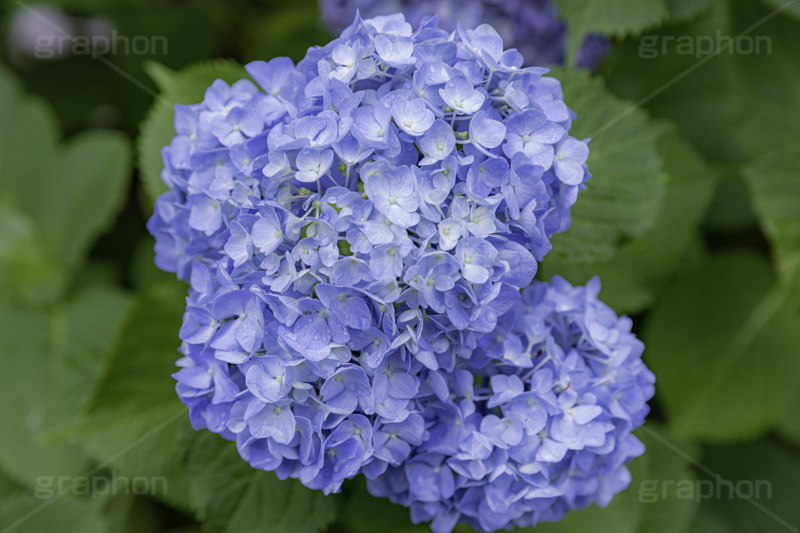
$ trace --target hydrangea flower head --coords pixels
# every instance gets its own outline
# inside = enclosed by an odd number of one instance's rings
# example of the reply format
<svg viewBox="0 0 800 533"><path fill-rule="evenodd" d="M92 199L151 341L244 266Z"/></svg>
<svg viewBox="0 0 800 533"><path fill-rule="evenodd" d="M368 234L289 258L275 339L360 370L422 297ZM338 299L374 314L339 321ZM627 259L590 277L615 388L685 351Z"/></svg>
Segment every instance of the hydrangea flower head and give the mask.
<svg viewBox="0 0 800 533"><path fill-rule="evenodd" d="M541 68L525 67L519 52L504 49L501 37L490 25L444 32L431 17L414 30L401 14L356 21L328 46L312 48L297 66L285 57L246 65L253 81L211 84L201 104L175 107L176 138L163 151L163 179L171 189L159 198L148 227L156 239L156 264L190 283L176 386L196 428L206 428L236 442L240 453L253 467L296 478L310 488L333 492L359 472L379 483L421 461L442 439L489 453L515 476L521 472L506 451L517 434L498 436L508 417L489 418L473 400L456 404L451 400L471 391L472 376L505 375L510 388L497 398L529 388L530 348L540 344L546 326L534 319L511 326L520 308L545 308L528 293L539 262L550 249L550 236L569 227L569 210L588 177L586 143L568 135L574 115L564 103L559 83ZM613 417L587 416L607 407L595 392L577 386L547 412L552 417L583 404L597 406L571 426L554 439L573 451L618 452L620 463L629 457ZM615 355L618 343L637 345L610 310L597 306L589 335L600 335ZM561 335L553 337L549 368L557 381L573 370L589 375ZM454 516L463 480L454 477L454 491L420 500ZM530 329L529 346L495 348L492 338L521 339ZM446 435L455 408L471 433ZM416 519L425 520L413 492L391 498L411 506ZM442 461L464 459L453 447L441 449ZM639 359L635 347L618 364ZM525 506L513 520L524 522L530 509ZM468 484L485 485L483 473ZM601 468L586 466L587 479ZM528 433L527 425L509 431ZM490 408L503 411L505 401Z"/></svg>
<svg viewBox="0 0 800 533"><path fill-rule="evenodd" d="M475 27L482 23L488 23L498 30L507 46L517 48L529 64L546 66L564 63L567 40L566 24L559 18L557 6L550 0L318 0L322 19L331 30L338 33L351 23L353 15L358 11L365 17L373 17L402 11L410 23L416 27L427 16L438 14L441 26L447 31L454 31L459 23L465 27ZM587 36L579 50L576 59L576 66L595 69L611 50L609 40L600 35L592 34Z"/></svg>
<svg viewBox="0 0 800 533"><path fill-rule="evenodd" d="M648 410L647 401L654 395L654 377L641 360L643 345L630 331L631 320L617 315L596 298L601 285L596 277L584 287L573 287L557 276L549 284L535 282L491 333L481 336L453 372L428 371L425 380L427 396L420 394L415 405L427 428L422 441L401 466L392 465L367 481L370 492L411 508L414 523L431 521L433 532L448 533L459 520L485 532L560 520L568 511L583 508L594 502L603 507L632 481L625 463L644 452L644 445L630 432L643 423Z"/></svg>
<svg viewBox="0 0 800 533"><path fill-rule="evenodd" d="M308 358L330 357L329 343L344 345L368 327L378 328L396 345L417 354L424 322L431 319L441 328L470 334L491 331L535 275L538 263L550 249L550 236L569 227L569 210L588 176L586 143L568 135L573 114L564 104L559 83L541 68L522 68L522 57L514 50L504 50L501 38L490 25L449 33L438 28L433 17L414 32L401 14L354 22L339 38L323 48L313 48L297 67L284 58L248 64L247 69L263 90L245 79L230 86L219 80L208 89L204 103L176 108L177 137L164 151L164 178L172 190L159 199L150 227L158 239L158 264L188 280L201 268L229 288L255 293L282 324L278 336ZM346 315L338 297L358 307L359 316ZM240 359L255 354L250 342L240 346Z"/></svg>

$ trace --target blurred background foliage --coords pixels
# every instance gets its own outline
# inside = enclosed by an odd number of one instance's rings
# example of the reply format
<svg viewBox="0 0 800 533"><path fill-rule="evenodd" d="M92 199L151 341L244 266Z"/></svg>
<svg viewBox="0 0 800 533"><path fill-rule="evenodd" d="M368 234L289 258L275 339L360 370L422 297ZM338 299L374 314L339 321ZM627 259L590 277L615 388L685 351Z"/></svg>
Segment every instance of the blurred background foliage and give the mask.
<svg viewBox="0 0 800 533"><path fill-rule="evenodd" d="M152 265L152 241L143 226L160 191L160 148L172 138L172 104L198 102L211 80L244 78L243 62L287 55L298 61L309 46L329 41L314 0L53 0L35 5L5 0L0 3L2 50L0 70L0 344L4 361L0 379L0 525L7 531L227 531L397 533L426 530L410 523L406 510L369 496L359 479L347 484L342 495L326 497L247 466L217 435L193 432L173 388L172 374L185 288ZM557 0L568 27L570 58L587 31L610 36L614 50L594 75L565 66L554 70L577 117L573 135L592 138L589 165L594 177L574 208L572 229L553 239L554 250L541 265L540 279L559 274L578 284L598 274L605 284L601 296L619 312L629 314L647 345L645 360L658 377L649 423L638 431L649 451L632 464L632 485L604 510L593 507L535 529L545 532L706 532L797 531L800 526L800 277L800 62L800 3L777 0ZM150 54L75 54L39 61L20 49L12 21L29 9L54 9L82 28L112 28L120 35L164 36L169 48ZM165 477L168 489L150 494L93 494L75 487L54 498L42 498L42 480L60 476L107 477L115 475ZM720 35L767 36L769 54L680 54L673 45L651 58L642 53L642 43ZM684 480L769 480L771 492L759 498L695 498L664 488ZM664 491L652 502L642 496L642 486L655 480Z"/></svg>

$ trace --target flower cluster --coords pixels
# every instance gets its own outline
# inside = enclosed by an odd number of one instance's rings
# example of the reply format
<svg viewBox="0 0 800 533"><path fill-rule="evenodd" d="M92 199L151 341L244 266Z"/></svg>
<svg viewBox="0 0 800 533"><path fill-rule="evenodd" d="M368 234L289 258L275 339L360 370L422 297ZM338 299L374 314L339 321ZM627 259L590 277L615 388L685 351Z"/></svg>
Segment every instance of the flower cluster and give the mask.
<svg viewBox="0 0 800 533"><path fill-rule="evenodd" d="M319 0L321 15L326 25L337 33L350 24L355 13L359 11L362 16L372 17L402 11L410 23L416 26L427 16L438 13L442 27L448 31L455 30L459 21L464 27L474 27L482 23L488 23L497 29L508 46L517 48L531 65L548 65L563 64L567 38L565 23L559 19L557 6L550 0ZM595 69L610 51L610 44L604 36L592 34L587 36L577 54L576 61L577 66Z"/></svg>
<svg viewBox="0 0 800 533"><path fill-rule="evenodd" d="M479 338L468 357L451 372L426 371L424 388L415 405L426 429L423 440L400 466L390 465L383 473L368 480L370 493L410 507L413 522L432 521L433 531L447 533L461 520L482 531L534 526L539 522L558 521L570 510L583 508L594 502L603 507L631 482L626 462L644 452L644 445L630 432L643 423L648 410L647 401L653 396L655 378L641 360L643 345L630 331L631 321L616 314L596 298L601 286L596 277L584 287L573 287L557 276L548 284L535 282L492 332Z"/></svg>
<svg viewBox="0 0 800 533"><path fill-rule="evenodd" d="M172 190L159 199L149 228L157 239L157 263L185 280L208 276L225 289L257 294L281 324L280 338L306 359L320 361L333 357L331 345L369 345L374 337L393 349L404 347L432 368L439 364L422 337L424 323L430 320L444 331L489 332L531 281L543 256L550 250L550 236L569 227L569 211L588 175L588 145L568 135L573 113L565 106L557 79L542 76L544 68L522 68L522 58L514 50L504 51L500 37L489 25L448 35L431 19L414 33L401 15L358 21L325 48L313 48L296 68L288 59L251 63L246 67L265 92L245 79L230 86L219 80L210 87L202 104L177 107L175 122L179 135L165 148L163 178ZM218 358L238 365L260 349L255 337L243 343L211 342ZM369 363L377 368L386 352L382 348Z"/></svg>
<svg viewBox="0 0 800 533"><path fill-rule="evenodd" d="M521 523L556 517L556 511L536 514L546 498L565 511L621 490L621 464L636 451L629 429L640 423L649 388L640 384L642 407L615 397L634 383L650 384L640 361L641 345L629 334L628 324L596 301L596 291L530 284L554 234L568 228L570 208L589 176L585 163L589 147L568 134L574 114L564 104L559 83L541 68L525 67L518 51L505 49L498 33L488 25L449 33L427 18L415 32L401 14L356 21L328 46L312 48L297 66L285 58L250 63L246 69L255 81L213 82L201 104L175 107L176 138L163 151L163 178L170 190L159 198L147 227L156 238L156 264L189 283L176 390L189 409L192 424L236 441L239 452L253 467L300 479L308 487L334 493L345 479L364 472L381 494L405 471L410 479L392 488L391 498L411 506L416 520L428 520L441 511L451 517L435 526L446 532L461 515L488 531L503 524L482 507L498 512L494 497L502 482L521 494L508 519ZM453 490L421 495L412 469L435 456L452 472ZM528 416L517 398L552 403ZM503 426L524 437L501 436ZM541 426L524 418L547 416Z"/></svg>

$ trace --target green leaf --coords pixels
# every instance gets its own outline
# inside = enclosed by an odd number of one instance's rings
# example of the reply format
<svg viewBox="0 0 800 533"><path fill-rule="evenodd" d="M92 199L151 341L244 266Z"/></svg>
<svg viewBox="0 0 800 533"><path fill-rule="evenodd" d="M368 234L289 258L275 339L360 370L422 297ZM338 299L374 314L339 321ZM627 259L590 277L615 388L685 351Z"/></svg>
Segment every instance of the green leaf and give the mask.
<svg viewBox="0 0 800 533"><path fill-rule="evenodd" d="M7 402L0 411L0 422L4 429L0 438L0 467L22 484L34 486L42 477L83 475L89 466L83 453L74 442L51 437L56 429L72 420L84 404L100 368L104 366L109 347L128 308L129 296L117 289L93 287L79 292L74 298L50 314L0 306L0 336L3 340L7 366L0 376L0 386L15 403Z"/></svg>
<svg viewBox="0 0 800 533"><path fill-rule="evenodd" d="M5 472L0 471L0 501L7 498L21 494L23 491L22 487L4 473Z"/></svg>
<svg viewBox="0 0 800 533"><path fill-rule="evenodd" d="M188 493L189 480L185 468L185 457L194 432L188 422L187 410L175 395L173 378L179 343L178 334L184 307L185 286L173 280L140 294L118 336L108 364L76 434L89 454L106 466L112 467L125 475L149 477L152 481L149 485L153 495L183 509L189 510Z"/></svg>
<svg viewBox="0 0 800 533"><path fill-rule="evenodd" d="M58 130L47 108L37 100L21 94L9 74L0 69L0 113L4 118L0 131L0 201L15 207L30 218L31 225L14 214L11 236L7 241L17 241L8 255L20 257L12 259L13 266L0 265L0 271L31 269L21 274L22 286L15 290L29 301L54 300L64 284L53 262L67 271L75 268L96 238L106 229L121 206L127 191L131 155L127 140L120 134L99 131L79 135L64 146L57 146ZM32 250L19 252L19 247L28 248ZM0 250L0 255L7 256L7 250Z"/></svg>
<svg viewBox="0 0 800 533"><path fill-rule="evenodd" d="M3 119L0 123L0 198L6 196L20 207L27 207L41 200L41 194L46 192L41 183L42 176L46 175L57 152L58 128L54 117L48 106L38 99L22 94L15 78L0 64L0 115Z"/></svg>
<svg viewBox="0 0 800 533"><path fill-rule="evenodd" d="M755 229L759 225L753 204L753 199L744 180L739 174L739 167L735 167L733 175L727 174L722 176L715 191L714 195L703 222L705 229L710 232L726 234L740 233Z"/></svg>
<svg viewBox="0 0 800 533"><path fill-rule="evenodd" d="M571 65L586 34L595 33L616 37L623 37L639 33L645 29L659 24L665 20L668 14L666 6L662 0L556 0L559 10L560 18L566 21L568 36L567 64Z"/></svg>
<svg viewBox="0 0 800 533"><path fill-rule="evenodd" d="M146 69L160 89L160 96L148 112L140 128L141 132L137 141L138 165L145 188L152 203L167 189L160 176L163 165L161 154L162 147L167 146L176 135L173 124L175 104L195 104L203 101L205 90L217 79L222 79L230 83L247 77L247 73L242 66L231 60L216 60L193 65L179 72L175 72L155 62L148 63Z"/></svg>
<svg viewBox="0 0 800 533"><path fill-rule="evenodd" d="M699 15L710 8L714 0L664 0L669 14L669 21L673 22L688 21Z"/></svg>
<svg viewBox="0 0 800 533"><path fill-rule="evenodd" d="M715 255L699 270L685 272L669 289L648 320L643 337L646 344L645 359L658 377L658 393L672 427L678 434L715 441L750 437L772 428L789 415L799 393L795 381L800 369L800 358L796 357L796 347L800 342L800 331L797 327L798 310L776 279L767 261L747 251Z"/></svg>
<svg viewBox="0 0 800 533"><path fill-rule="evenodd" d="M642 509L636 529L637 533L680 533L688 531L697 508L696 502L691 499L683 498L678 488L692 486L696 481L696 477L686 458L699 456L694 445L677 439L658 424L649 422L636 432L646 447L645 455L649 456L647 477L629 489L636 491L638 499L641 503Z"/></svg>
<svg viewBox="0 0 800 533"><path fill-rule="evenodd" d="M582 284L594 276L600 276L603 283L603 299L618 312L636 312L652 305L666 278L682 265L693 239L697 238L699 225L712 194L716 175L697 153L673 132L669 132L658 140L657 146L666 171L670 176L662 206L651 228L622 246L611 260L588 263L561 260L554 249L555 259L547 258L543 263L544 279L553 274L561 275L573 283ZM578 204L584 199L579 195Z"/></svg>
<svg viewBox="0 0 800 533"><path fill-rule="evenodd" d="M127 494L123 491L118 491L108 498L105 515L109 525L108 529L116 533L133 533L165 531L159 524L163 519L163 510L158 501L142 496ZM174 530L170 529L169 533L178 533Z"/></svg>
<svg viewBox="0 0 800 533"><path fill-rule="evenodd" d="M796 59L800 53L800 42L797 38L800 27L800 21L787 15L800 12L800 7L797 2L779 1L768 7L757 1L731 2L733 36L749 29L755 24L759 25L748 34L747 46L752 46L753 50L749 53L738 53L731 55L734 77L733 84L738 94L738 132L742 140L750 149L752 156L772 151L778 146L788 146L800 136L800 99L796 98L800 90L800 67Z"/></svg>
<svg viewBox="0 0 800 533"><path fill-rule="evenodd" d="M138 290L146 290L150 287L162 284L173 282L175 277L173 273L169 273L157 268L154 261L155 257L154 249L155 243L154 237L148 235L142 239L137 245L133 256L131 272L133 285Z"/></svg>
<svg viewBox="0 0 800 533"><path fill-rule="evenodd" d="M690 533L734 533L734 530L730 529L721 517L706 505L701 505L696 513L690 529Z"/></svg>
<svg viewBox="0 0 800 533"><path fill-rule="evenodd" d="M0 306L0 337L3 341L4 368L0 375L0 390L4 390L7 400L0 405L0 425L4 429L0 434L0 465L12 478L25 485L34 485L41 477L62 475L71 476L82 474L86 465L80 450L70 445L54 446L41 444L37 438L39 432L47 429L54 422L47 396L48 385L47 372L51 318L47 314Z"/></svg>
<svg viewBox="0 0 800 533"><path fill-rule="evenodd" d="M0 526L4 532L23 533L40 533L50 531L56 531L66 533L102 533L107 531L107 525L102 513L102 500L92 500L67 496L60 496L55 492L49 498L41 499L28 495L22 495L0 500Z"/></svg>
<svg viewBox="0 0 800 533"><path fill-rule="evenodd" d="M705 50L707 45L716 46L718 39L735 35L731 27L728 0L712 0L710 8L684 23L665 25L636 39L631 39L616 46L614 60L608 62L608 88L617 95L639 102L657 117L669 119L679 127L680 132L699 152L710 160L739 162L745 159L746 151L736 133L738 88L733 79L731 54L722 53L712 58Z"/></svg>
<svg viewBox="0 0 800 533"><path fill-rule="evenodd" d="M3 119L0 123L0 229L0 279L0 301L11 297L34 303L52 301L63 287L64 277L50 253L45 247L40 230L24 209L36 202L44 192L39 183L41 176L45 175L55 157L57 149L57 125L49 108L40 100L24 95L13 75L0 64L0 115Z"/></svg>
<svg viewBox="0 0 800 533"><path fill-rule="evenodd" d="M763 441L730 446L714 446L707 449L702 458L703 465L722 479L708 480L713 489L713 496L704 500L703 507L708 506L728 527L730 532L772 532L795 531L800 529L800 508L797 504L797 496L800 492L800 461L795 450L774 442Z"/></svg>
<svg viewBox="0 0 800 533"><path fill-rule="evenodd" d="M785 149L763 155L745 168L745 176L750 187L762 229L769 239L776 259L784 275L791 275L800 263L800 164L796 149Z"/></svg>
<svg viewBox="0 0 800 533"><path fill-rule="evenodd" d="M189 488L191 481L186 471L186 454L196 433L188 422L188 411L178 400L176 396L170 410L150 408L139 411L127 411L128 406L123 406L117 414L111 410L90 414L79 427L77 436L87 453L102 466L129 478L140 476L149 480L146 489L150 495L170 505L186 512L190 511Z"/></svg>
<svg viewBox="0 0 800 533"><path fill-rule="evenodd" d="M118 338L102 381L91 402L91 412L136 412L156 408L162 408L165 403L175 401L174 382L170 376L175 370L174 361L179 357L178 348L180 344L178 334L185 305L185 285L176 281L171 283L159 285L146 292L140 294Z"/></svg>
<svg viewBox="0 0 800 533"><path fill-rule="evenodd" d="M326 30L320 19L318 2L305 0L276 5L267 12L255 13L245 21L243 36L243 49L246 54L246 61L257 60L271 57L288 56L297 62L303 58L311 45L323 46L332 40L332 36Z"/></svg>
<svg viewBox="0 0 800 533"><path fill-rule="evenodd" d="M28 207L42 229L47 245L61 263L72 269L87 252L90 245L109 227L122 206L128 191L131 157L128 141L120 134L108 132L91 132L75 136L61 150L46 176L42 177L41 194Z"/></svg>
<svg viewBox="0 0 800 533"><path fill-rule="evenodd" d="M126 318L131 311L133 300L129 294L118 288L109 286L88 286L75 295L67 304L57 309L52 318L50 352L48 365L51 387L47 390L52 399L53 412L62 412L65 420L73 419L76 412L86 407L96 383L108 361L113 342L117 339Z"/></svg>
<svg viewBox="0 0 800 533"><path fill-rule="evenodd" d="M313 533L324 530L335 518L337 497L333 495L324 495L321 491L308 489L293 479L281 481L273 473L254 469L239 456L234 443L224 441L221 437L205 432L194 444L191 459L193 477L191 488L192 502L205 529L217 533L252 533L268 531L272 533Z"/></svg>
<svg viewBox="0 0 800 533"><path fill-rule="evenodd" d="M631 104L618 99L605 90L602 80L589 77L588 72L557 69L553 75L562 81L565 100L577 115L570 134L580 139L592 136L588 165L592 178L572 209L572 223L568 231L552 237L553 250L545 261L556 258L560 261L585 262L607 260L614 256L622 242L645 232L653 225L660 209L666 185L666 178L655 142L664 130L664 126L647 119L646 114Z"/></svg>
<svg viewBox="0 0 800 533"><path fill-rule="evenodd" d="M408 508L392 503L387 499L374 497L367 491L365 479L357 479L344 486L346 491L351 489L347 495L346 500L337 518L337 524L349 533L373 533L375 524L381 524L382 533L393 533L404 532L416 527L422 532L426 533L431 530L426 526L414 526L411 522ZM459 533L458 526L455 533Z"/></svg>
<svg viewBox="0 0 800 533"><path fill-rule="evenodd" d="M26 214L7 202L0 201L0 228L4 228L0 235L0 301L17 299L38 304L54 300L61 291L65 281L65 274L44 244L44 240L34 222Z"/></svg>
<svg viewBox="0 0 800 533"><path fill-rule="evenodd" d="M796 444L800 445L800 416L789 416L783 420L778 429L779 433L785 438L788 439ZM792 410L793 413L800 413L800 398L799 396Z"/></svg>
<svg viewBox="0 0 800 533"><path fill-rule="evenodd" d="M762 2L772 10L779 10L787 15L800 20L800 6L795 2L788 2L784 0L762 0Z"/></svg>

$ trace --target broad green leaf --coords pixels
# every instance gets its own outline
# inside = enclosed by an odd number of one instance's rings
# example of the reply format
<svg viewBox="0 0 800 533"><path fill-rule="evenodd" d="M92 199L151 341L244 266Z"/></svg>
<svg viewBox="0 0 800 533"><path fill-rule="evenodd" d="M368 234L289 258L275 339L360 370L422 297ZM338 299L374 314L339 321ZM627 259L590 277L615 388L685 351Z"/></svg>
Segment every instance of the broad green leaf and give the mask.
<svg viewBox="0 0 800 533"><path fill-rule="evenodd" d="M0 116L4 118L0 122L0 198L5 196L18 206L26 208L41 200L41 196L47 192L42 181L57 154L58 129L50 108L38 99L23 94L14 78L4 67L0 65Z"/></svg>
<svg viewBox="0 0 800 533"><path fill-rule="evenodd" d="M158 36L161 40L152 39L152 53L148 56L173 66L186 65L207 58L216 56L220 53L222 41L235 36L225 34L240 24L239 20L244 17L243 10L247 8L247 4L217 2L205 0L179 4L168 2L154 4L147 0L115 0L111 7L108 0L91 0L101 4L90 11L105 14L118 29L120 35L137 35ZM144 57L122 57L117 58L122 66L139 73Z"/></svg>
<svg viewBox="0 0 800 533"><path fill-rule="evenodd" d="M190 511L188 492L191 482L186 471L185 457L195 434L188 421L188 411L176 398L168 411L166 406L160 409L152 408L126 412L127 405L117 413L110 409L101 413L90 413L79 427L77 437L88 454L104 467L123 476L130 478L140 476L148 479L148 484L141 488L157 499L186 512Z"/></svg>
<svg viewBox="0 0 800 533"><path fill-rule="evenodd" d="M721 479L708 479L704 489L708 495L702 504L711 508L719 519L725 523L731 532L788 532L800 529L800 508L797 504L797 496L800 492L800 462L796 450L771 441L762 441L731 446L713 446L705 450L702 459L703 465Z"/></svg>
<svg viewBox="0 0 800 533"><path fill-rule="evenodd" d="M704 12L710 8L714 0L665 0L665 4L669 14L669 22L673 22L688 21Z"/></svg>
<svg viewBox="0 0 800 533"><path fill-rule="evenodd" d="M388 499L374 497L367 491L365 479L357 478L344 487L346 494L345 501L338 515L336 524L349 533L372 533L376 524L382 524L382 533L401 533L416 528L422 533L426 533L431 530L424 525L414 526L410 520L409 509L399 505L391 503ZM457 526L455 532L460 533L462 526Z"/></svg>
<svg viewBox="0 0 800 533"><path fill-rule="evenodd" d="M739 113L738 130L741 138L754 156L773 151L778 147L789 146L800 137L800 72L797 58L800 53L800 41L796 38L800 30L800 21L787 15L791 12L798 13L800 9L797 2L777 1L770 6L755 0L731 2L733 35L751 29L741 46L748 51L731 55L734 75L733 85L739 98Z"/></svg>
<svg viewBox="0 0 800 533"><path fill-rule="evenodd" d="M693 239L697 236L702 217L710 201L715 184L716 174L690 146L675 134L668 134L659 139L658 146L666 171L670 177L661 209L652 228L623 247L614 262L616 268L629 270L635 278L651 285L657 285L681 266Z"/></svg>
<svg viewBox="0 0 800 533"><path fill-rule="evenodd" d="M148 235L142 239L136 246L132 261L131 274L134 287L138 290L147 290L151 287L165 283L173 282L175 274L166 272L156 267L154 261L155 255L154 251L155 241L153 237Z"/></svg>
<svg viewBox="0 0 800 533"><path fill-rule="evenodd" d="M158 285L140 294L118 336L108 364L92 397L77 434L88 453L103 465L117 470L124 475L149 477L153 495L183 509L188 509L188 481L184 461L193 433L188 421L188 413L174 392L174 381L171 377L178 357L178 333L184 306L185 287L174 280L171 284Z"/></svg>
<svg viewBox="0 0 800 533"><path fill-rule="evenodd" d="M774 255L784 274L790 276L800 262L800 162L796 149L792 148L765 154L745 168L745 176L750 187L762 229L769 239L773 249Z"/></svg>
<svg viewBox="0 0 800 533"><path fill-rule="evenodd" d="M318 45L323 46L333 39L320 20L318 2L305 0L301 2L294 2L276 5L274 9L257 13L244 22L244 49L247 61L283 56L287 56L298 62L305 56L310 45Z"/></svg>
<svg viewBox="0 0 800 533"><path fill-rule="evenodd" d="M77 293L72 299L49 314L0 306L0 336L3 340L7 368L0 376L0 387L14 403L6 402L5 408L0 410L0 423L4 428L0 441L0 470L5 470L22 484L33 485L41 478L63 475L72 476L84 474L89 467L84 455L75 443L58 436L60 426L71 422L83 406L107 357L111 342L128 308L128 296L119 289L92 287Z"/></svg>
<svg viewBox="0 0 800 533"><path fill-rule="evenodd" d="M730 234L744 232L755 229L758 225L758 221L753 204L753 199L743 178L738 173L740 167L736 167L733 175L724 175L720 180L714 193L713 198L705 215L703 225L708 232L722 234Z"/></svg>
<svg viewBox="0 0 800 533"><path fill-rule="evenodd" d="M128 143L122 135L109 132L92 132L79 135L63 146L57 146L58 131L47 107L20 92L8 73L0 69L0 116L4 117L0 130L0 200L30 217L31 224L22 223L17 216L9 240L31 240L29 252L17 250L14 254L12 270L25 264L31 271L21 273L19 292L29 301L54 300L63 284L52 267L55 262L66 271L74 269L97 237L108 227L123 201L127 191L131 157ZM38 266L32 257L42 262Z"/></svg>
<svg viewBox="0 0 800 533"><path fill-rule="evenodd" d="M143 182L151 203L168 189L161 179L161 170L163 166L161 151L164 146L169 145L172 139L176 135L173 123L175 104L195 104L203 101L205 90L217 79L223 79L230 83L247 77L247 73L242 66L233 61L223 60L216 60L193 65L179 72L173 71L157 63L148 63L147 71L159 87L160 95L148 112L141 126L137 144L137 161Z"/></svg>
<svg viewBox="0 0 800 533"><path fill-rule="evenodd" d="M71 281L71 286L79 288L97 286L122 286L124 274L118 262L114 261L118 256L111 256L110 251L102 244L98 244L98 254L73 274ZM124 232L117 233L112 230L113 234L109 234L103 241L107 242L112 240L120 244L118 249L125 251L130 245Z"/></svg>
<svg viewBox="0 0 800 533"><path fill-rule="evenodd" d="M800 396L795 403L792 410L795 416L788 416L783 420L778 429L781 435L795 443L800 445L800 416L796 415L800 412Z"/></svg>
<svg viewBox="0 0 800 533"><path fill-rule="evenodd" d="M56 309L52 319L50 351L48 365L51 386L47 390L51 398L54 412L62 412L63 419L68 420L75 417L76 412L85 407L92 393L92 388L108 363L111 349L132 306L132 296L118 288L107 286L89 286L77 293L70 301Z"/></svg>
<svg viewBox="0 0 800 533"><path fill-rule="evenodd" d="M109 497L106 506L105 515L110 531L122 533L133 533L163 531L159 526L162 513L158 502L150 498L128 494L123 491L118 491Z"/></svg>
<svg viewBox="0 0 800 533"><path fill-rule="evenodd" d="M702 154L710 160L741 162L746 158L746 151L736 134L738 88L733 80L732 57L726 52L713 57L707 48L716 46L718 38L735 36L731 27L728 0L712 0L710 8L684 23L665 25L636 39L631 39L616 46L614 60L608 62L608 88L621 97L639 102L657 117L669 119L679 127L680 133Z"/></svg>
<svg viewBox="0 0 800 533"><path fill-rule="evenodd" d="M0 228L4 228L0 235L0 287L3 299L10 297L36 303L52 301L63 287L64 277L46 246L40 230L29 216L29 207L36 202L46 193L41 183L42 176L46 174L57 152L57 128L54 117L47 106L37 99L24 95L12 74L0 65L0 134Z"/></svg>
<svg viewBox="0 0 800 533"><path fill-rule="evenodd" d="M555 260L548 257L543 263L544 279L556 273L575 283L584 283L593 276L600 276L603 283L603 299L618 312L633 313L652 305L666 278L682 265L693 238L697 237L701 218L709 202L714 186L716 175L697 153L672 131L658 139L657 146L666 171L670 176L662 206L651 228L620 247L618 253L609 261L583 263L560 260L554 249Z"/></svg>
<svg viewBox="0 0 800 533"><path fill-rule="evenodd" d="M707 505L701 505L695 514L693 521L689 530L692 533L734 533L734 530L730 529L723 519Z"/></svg>
<svg viewBox="0 0 800 533"><path fill-rule="evenodd" d="M552 256L561 261L585 262L607 260L614 256L620 243L645 232L653 225L660 210L667 180L655 141L664 131L664 126L649 120L644 112L608 93L599 78L591 78L585 71L557 70L553 73L563 84L565 102L577 113L570 134L579 139L591 137L588 165L592 178L572 209L572 224L567 232L552 237L553 250L546 260Z"/></svg>
<svg viewBox="0 0 800 533"><path fill-rule="evenodd" d="M0 200L0 226L3 230L0 234L0 300L20 300L37 303L52 301L61 291L65 281L65 273L59 266L45 245L44 239L37 227L28 215L9 203Z"/></svg>
<svg viewBox="0 0 800 533"><path fill-rule="evenodd" d="M0 470L0 500L21 494L23 491L22 487Z"/></svg>
<svg viewBox="0 0 800 533"><path fill-rule="evenodd" d="M788 15L800 20L800 6L795 2L790 2L786 0L761 0L764 4L772 10L777 10Z"/></svg>
<svg viewBox="0 0 800 533"><path fill-rule="evenodd" d="M308 489L293 479L281 481L273 473L254 469L239 456L234 443L225 441L219 436L207 433L197 439L192 449L192 483L191 488L192 502L206 530L218 533L314 533L324 530L335 518L337 497L333 495L324 495L321 491Z"/></svg>
<svg viewBox="0 0 800 533"><path fill-rule="evenodd" d="M694 458L699 455L695 446L677 439L657 424L649 422L636 432L647 448L645 454L649 457L647 477L629 489L635 491L642 508L636 529L637 533L682 533L688 531L697 508L696 501L683 497L679 489L694 485L696 477L686 457Z"/></svg>
<svg viewBox="0 0 800 533"><path fill-rule="evenodd" d="M65 475L73 476L82 474L86 466L83 456L78 448L68 445L42 445L37 438L39 433L50 428L51 424L61 422L53 419L52 407L48 401L48 377L47 372L51 318L48 314L0 306L0 337L3 341L4 370L0 374L0 390L4 391L5 400L0 407L0 426L3 430L0 434L0 466L14 479L23 485L33 485L42 477Z"/></svg>
<svg viewBox="0 0 800 533"><path fill-rule="evenodd" d="M48 494L48 497L36 497L24 494L5 499L0 499L0 531L11 533L38 533L54 531L66 533L103 533L108 531L106 521L102 514L102 500L74 497L67 495L59 495L56 482L51 488L40 488L39 495Z"/></svg>
<svg viewBox="0 0 800 533"><path fill-rule="evenodd" d="M90 405L90 412L137 412L160 407L176 399L173 380L169 375L175 371L174 363L180 355L177 350L180 344L178 334L184 309L185 286L177 281L167 284L158 285L140 294L117 339L106 371Z"/></svg>
<svg viewBox="0 0 800 533"><path fill-rule="evenodd" d="M671 425L677 433L702 439L718 441L754 436L778 424L788 416L800 392L795 382L800 369L800 359L796 355L796 348L800 342L800 331L797 327L798 311L765 260L750 252L730 252L714 256L700 269L687 271L671 285L647 322L643 337L646 344L645 359L658 377L658 394Z"/></svg>
<svg viewBox="0 0 800 533"><path fill-rule="evenodd" d="M661 23L667 18L668 12L665 3L661 0L556 0L559 10L559 17L566 21L568 34L568 48L567 57L574 58L581 43L587 34L596 33L616 37L622 37L639 34L643 30ZM568 59L568 64L573 64L572 60Z"/></svg>
<svg viewBox="0 0 800 533"><path fill-rule="evenodd" d="M131 159L129 144L122 135L109 132L91 132L78 135L63 146L48 173L38 178L43 181L44 190L29 208L41 227L47 244L57 258L68 267L74 267L97 237L110 227L127 194Z"/></svg>

